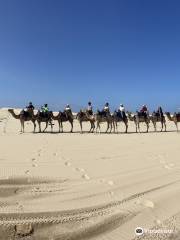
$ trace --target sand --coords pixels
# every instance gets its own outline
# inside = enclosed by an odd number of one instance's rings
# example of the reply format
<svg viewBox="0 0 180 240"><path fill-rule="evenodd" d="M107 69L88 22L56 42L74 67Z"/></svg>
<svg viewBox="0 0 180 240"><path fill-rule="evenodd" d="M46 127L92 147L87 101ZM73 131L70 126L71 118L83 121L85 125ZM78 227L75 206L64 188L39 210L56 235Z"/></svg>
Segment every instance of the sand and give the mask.
<svg viewBox="0 0 180 240"><path fill-rule="evenodd" d="M134 133L135 127L131 121L128 134L121 133L125 130L123 124L119 125L120 134L106 134L86 133L80 134L80 126L75 119L74 129L75 133L69 133L70 127L69 123L64 124L65 133L57 133L58 127L56 121L54 127L54 133L50 134L50 128L44 133L32 133L33 127L32 123L26 123L24 134L19 133L20 127L19 121L11 117L6 109L0 109L0 116L0 199L0 240L15 239L54 240L78 240L95 239L100 240L171 239L180 239L180 143L180 134L176 132L174 123L167 121L167 133L154 132L152 123L150 129L150 133ZM145 233L140 237L136 237L135 230L138 226L145 230L171 230L167 233ZM87 131L90 127L89 123L84 123L83 128ZM141 124L142 130L146 128ZM105 124L101 126L105 129Z"/></svg>

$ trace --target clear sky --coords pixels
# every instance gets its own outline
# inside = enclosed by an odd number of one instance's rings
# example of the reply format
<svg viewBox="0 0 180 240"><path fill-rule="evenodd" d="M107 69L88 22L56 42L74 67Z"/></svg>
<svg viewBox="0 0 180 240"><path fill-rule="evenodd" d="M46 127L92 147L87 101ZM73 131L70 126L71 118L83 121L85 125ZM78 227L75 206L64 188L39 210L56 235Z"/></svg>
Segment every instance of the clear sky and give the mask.
<svg viewBox="0 0 180 240"><path fill-rule="evenodd" d="M129 110L136 110L143 104L147 104L152 111L159 103L167 110L176 111L180 106L180 1L175 0L57 0L0 0L0 106L22 107L31 101L37 106L47 102L53 110L59 110L67 103L71 104L74 110L86 105L90 99L96 108L102 106L107 100L113 109L123 102Z"/></svg>

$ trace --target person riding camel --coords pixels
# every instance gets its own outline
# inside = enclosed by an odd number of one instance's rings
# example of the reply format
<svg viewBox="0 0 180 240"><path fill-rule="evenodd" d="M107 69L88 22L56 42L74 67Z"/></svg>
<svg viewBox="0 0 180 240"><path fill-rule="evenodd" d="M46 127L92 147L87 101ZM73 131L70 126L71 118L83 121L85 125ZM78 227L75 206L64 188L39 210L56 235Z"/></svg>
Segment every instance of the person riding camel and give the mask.
<svg viewBox="0 0 180 240"><path fill-rule="evenodd" d="M32 103L33 102L29 102L29 104L30 105L26 106L27 111L30 110L31 111L35 109Z"/></svg>
<svg viewBox="0 0 180 240"><path fill-rule="evenodd" d="M148 110L147 106L145 105L143 105L140 111L141 114L146 118L147 118Z"/></svg>
<svg viewBox="0 0 180 240"><path fill-rule="evenodd" d="M109 103L107 102L104 107L102 113L106 116L107 114L111 114L110 113Z"/></svg>
<svg viewBox="0 0 180 240"><path fill-rule="evenodd" d="M42 113L45 115L43 116L47 116L49 111L48 104L43 104L45 105L41 107Z"/></svg>
<svg viewBox="0 0 180 240"><path fill-rule="evenodd" d="M34 109L34 107L32 103L33 102L29 102L29 105L25 107L22 111L22 113L26 115L26 116L31 115Z"/></svg>
<svg viewBox="0 0 180 240"><path fill-rule="evenodd" d="M67 104L64 110L64 113L68 119L68 113L71 113L72 115L72 111L71 108L69 104Z"/></svg>
<svg viewBox="0 0 180 240"><path fill-rule="evenodd" d="M162 107L160 105L157 110L158 115L161 117L163 117L164 114L163 113Z"/></svg>
<svg viewBox="0 0 180 240"><path fill-rule="evenodd" d="M67 104L64 110L65 112L70 111L71 111L71 108L69 104Z"/></svg>
<svg viewBox="0 0 180 240"><path fill-rule="evenodd" d="M90 102L88 102L87 111L89 115L93 115L93 110L92 103Z"/></svg>
<svg viewBox="0 0 180 240"><path fill-rule="evenodd" d="M123 104L120 104L119 111L121 115L121 116L124 120L125 114L125 108Z"/></svg>

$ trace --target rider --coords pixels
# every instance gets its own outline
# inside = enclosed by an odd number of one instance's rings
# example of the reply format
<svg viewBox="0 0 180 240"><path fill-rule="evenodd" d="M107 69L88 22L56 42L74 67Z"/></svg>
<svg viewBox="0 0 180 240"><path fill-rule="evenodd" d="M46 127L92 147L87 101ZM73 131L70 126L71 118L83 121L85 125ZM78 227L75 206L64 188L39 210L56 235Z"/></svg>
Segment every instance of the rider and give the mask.
<svg viewBox="0 0 180 240"><path fill-rule="evenodd" d="M29 105L26 107L27 111L30 110L34 110L35 109L32 103L33 102L29 102Z"/></svg>
<svg viewBox="0 0 180 240"><path fill-rule="evenodd" d="M93 115L93 108L91 102L88 102L87 111L90 115Z"/></svg>
<svg viewBox="0 0 180 240"><path fill-rule="evenodd" d="M111 113L110 112L109 103L107 102L104 107L102 113L103 111L104 115Z"/></svg>
<svg viewBox="0 0 180 240"><path fill-rule="evenodd" d="M67 104L64 110L66 112L67 111L71 111L71 108L69 104Z"/></svg>
<svg viewBox="0 0 180 240"><path fill-rule="evenodd" d="M42 113L44 113L44 115L47 115L49 111L48 104L43 104L45 105L41 107Z"/></svg>
<svg viewBox="0 0 180 240"><path fill-rule="evenodd" d="M145 105L143 105L140 111L141 114L142 112L142 115L146 118L147 118L148 110L147 106Z"/></svg>
<svg viewBox="0 0 180 240"><path fill-rule="evenodd" d="M163 111L161 106L159 106L157 112L161 118L162 116L163 118Z"/></svg>
<svg viewBox="0 0 180 240"><path fill-rule="evenodd" d="M120 104L119 110L121 114L121 117L124 118L125 116L125 108L123 104Z"/></svg>
<svg viewBox="0 0 180 240"><path fill-rule="evenodd" d="M64 113L68 119L68 113L71 113L72 115L72 111L71 108L69 104L67 104L64 110Z"/></svg>

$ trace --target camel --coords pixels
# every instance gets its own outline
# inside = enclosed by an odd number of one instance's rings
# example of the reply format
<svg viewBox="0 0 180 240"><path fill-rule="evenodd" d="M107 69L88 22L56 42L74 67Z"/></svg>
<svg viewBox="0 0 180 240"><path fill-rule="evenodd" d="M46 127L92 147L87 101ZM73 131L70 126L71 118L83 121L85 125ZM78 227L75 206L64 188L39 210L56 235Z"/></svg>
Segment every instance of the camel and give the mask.
<svg viewBox="0 0 180 240"><path fill-rule="evenodd" d="M115 127L118 133L117 123L119 122L123 122L125 125L125 133L127 133L128 127L128 119L125 113L123 118L121 115L122 114L116 111L113 113Z"/></svg>
<svg viewBox="0 0 180 240"><path fill-rule="evenodd" d="M80 124L81 129L81 133L83 133L82 128L82 122L86 122L89 121L91 125L91 127L89 131L90 133L91 131L94 132L95 126L95 118L94 116L89 114L88 111L84 111L80 110L80 112L78 112L76 117L78 120Z"/></svg>
<svg viewBox="0 0 180 240"><path fill-rule="evenodd" d="M156 125L158 121L159 122L161 123L161 133L164 127L165 131L166 131L166 120L164 115L162 116L161 116L157 113L155 112L154 111L150 117L151 122L152 121L154 128L155 131L157 131Z"/></svg>
<svg viewBox="0 0 180 240"><path fill-rule="evenodd" d="M59 132L63 132L63 124L61 123L68 121L69 121L71 125L71 129L70 132L73 132L73 122L74 118L72 112L70 111L66 111L62 112L60 110L57 116L54 116L52 113L52 118L53 120L57 120L59 125Z"/></svg>
<svg viewBox="0 0 180 240"><path fill-rule="evenodd" d="M176 127L178 133L179 130L178 129L178 122L180 122L180 113L176 113L176 112L171 116L172 115L168 112L166 112L166 115L169 121L173 121Z"/></svg>
<svg viewBox="0 0 180 240"><path fill-rule="evenodd" d="M139 133L140 131L140 123L143 122L146 124L147 128L147 133L149 129L149 127L150 119L148 114L146 119L143 115L139 115L139 114L137 111L136 114L132 116L130 112L127 112L129 120L132 121L134 121L136 128L136 134L139 129Z"/></svg>
<svg viewBox="0 0 180 240"><path fill-rule="evenodd" d="M99 109L95 115L95 119L97 122L96 133L99 128L99 133L101 133L100 123L107 122L107 127L106 134L108 131L110 127L110 134L112 130L112 126L114 129L114 133L115 131L114 120L113 116L109 113L107 111L106 115L101 112L100 113Z"/></svg>
<svg viewBox="0 0 180 240"><path fill-rule="evenodd" d="M15 114L14 109L8 109L8 110L12 116L16 119L19 119L21 124L21 128L20 132L23 132L24 134L24 123L27 121L32 121L32 122L34 126L34 131L35 133L36 125L35 123L36 119L36 114L35 116L33 110L30 110L26 112L27 111L22 110L20 113L21 114Z"/></svg>
<svg viewBox="0 0 180 240"><path fill-rule="evenodd" d="M48 126L48 122L51 126L51 133L53 130L52 117L53 115L52 111L46 112L48 113L43 113L39 111L38 112L35 118L37 120L39 127L39 132L41 132L41 123L44 122L46 123L46 125L43 131L44 133L47 128Z"/></svg>

